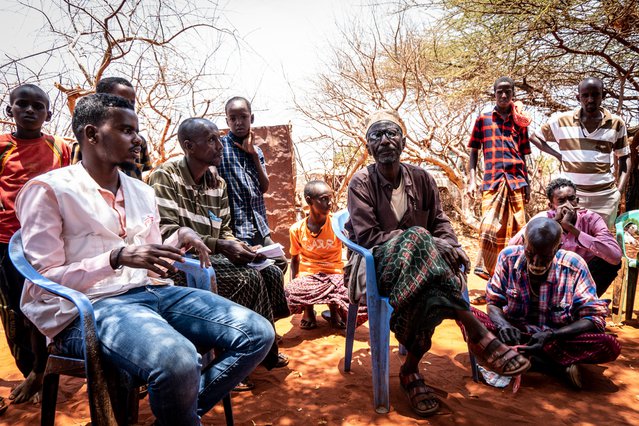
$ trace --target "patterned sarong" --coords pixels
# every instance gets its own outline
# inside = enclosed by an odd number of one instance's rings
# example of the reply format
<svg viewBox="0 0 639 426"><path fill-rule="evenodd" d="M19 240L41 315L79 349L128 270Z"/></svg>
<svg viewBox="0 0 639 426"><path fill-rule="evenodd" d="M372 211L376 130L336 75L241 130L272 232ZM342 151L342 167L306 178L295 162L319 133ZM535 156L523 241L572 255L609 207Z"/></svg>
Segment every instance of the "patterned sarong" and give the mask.
<svg viewBox="0 0 639 426"><path fill-rule="evenodd" d="M319 273L294 279L285 288L286 295L291 313L296 314L302 313L305 306L321 304L336 305L343 318L347 318L347 313L349 305L348 291L344 284L343 274L331 274ZM368 318L366 306L360 306L358 310L357 321L356 325L358 326L366 322Z"/></svg>
<svg viewBox="0 0 639 426"><path fill-rule="evenodd" d="M524 188L512 191L504 179L498 187L492 190L482 192L482 220L480 226L480 243L476 267L484 270L490 277L494 272L497 258L502 249L506 247L511 237L526 225L524 197Z"/></svg>
<svg viewBox="0 0 639 426"><path fill-rule="evenodd" d="M420 357L430 349L432 335L435 329L444 319L456 317L454 310L469 310L469 305L462 298L460 280L437 251L433 238L428 231L420 227L413 227L373 250L374 254L379 291L381 295L388 296L390 304L393 308L390 325L398 340L413 354Z"/></svg>
<svg viewBox="0 0 639 426"><path fill-rule="evenodd" d="M600 364L614 361L619 355L621 350L621 346L618 340L613 336L603 333L583 333L567 339L557 340L552 340L544 345L543 350L544 354L551 360L564 367L577 363ZM474 315L488 330L497 335L498 331L495 325L487 314L472 307L471 309ZM531 336L522 331L522 339L524 342Z"/></svg>

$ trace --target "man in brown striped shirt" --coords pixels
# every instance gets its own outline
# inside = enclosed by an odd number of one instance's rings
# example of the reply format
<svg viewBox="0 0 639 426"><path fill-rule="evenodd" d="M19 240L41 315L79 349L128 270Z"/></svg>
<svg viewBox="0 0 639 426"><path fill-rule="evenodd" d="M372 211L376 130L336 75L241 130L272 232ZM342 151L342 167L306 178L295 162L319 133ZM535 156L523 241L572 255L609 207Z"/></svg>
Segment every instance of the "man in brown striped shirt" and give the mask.
<svg viewBox="0 0 639 426"><path fill-rule="evenodd" d="M226 184L212 167L220 164L223 150L218 129L211 121L201 118L189 118L179 125L178 138L185 155L181 160L162 164L149 176L148 183L154 188L161 218L160 227L163 235L169 235L182 226L187 226L194 230L211 250L211 263L216 273L218 294L259 313L271 322L290 315L284 291L282 270L273 265L257 270L247 266L249 262L262 260L251 247L235 238L230 227L231 218ZM262 364L268 369L282 367L288 364L288 357L278 353L277 341ZM244 381L244 390L253 387Z"/></svg>
<svg viewBox="0 0 639 426"><path fill-rule="evenodd" d="M554 116L536 132L531 137L531 141L541 150L554 156L560 161L563 175L576 184L578 196L582 207L596 212L601 215L609 228L613 226L616 218L620 195L627 183L630 160L626 126L622 119L601 106L604 95L604 87L601 79L588 77L579 84L577 98L581 104L577 109ZM558 143L558 151L548 145L548 142ZM612 157L613 153L617 160L615 165ZM615 180L614 167L618 173Z"/></svg>

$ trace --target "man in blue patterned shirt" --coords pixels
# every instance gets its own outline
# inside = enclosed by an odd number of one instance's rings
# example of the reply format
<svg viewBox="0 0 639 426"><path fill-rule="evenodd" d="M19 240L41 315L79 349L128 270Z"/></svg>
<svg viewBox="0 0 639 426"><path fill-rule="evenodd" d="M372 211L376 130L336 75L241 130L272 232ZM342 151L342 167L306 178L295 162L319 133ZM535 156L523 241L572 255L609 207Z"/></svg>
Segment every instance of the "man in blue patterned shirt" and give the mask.
<svg viewBox="0 0 639 426"><path fill-rule="evenodd" d="M509 246L500 253L494 274L487 285L488 316L479 310L472 310L481 322L507 345L525 344L519 348L520 352L531 356L533 361L540 361L555 371L562 371L573 386L581 388L581 381L577 364L582 363L603 363L615 360L620 352L620 344L614 337L604 333L606 316L608 312L607 304L597 297L595 285L585 261L577 254L560 249L562 228L554 219L539 217L528 222L523 246Z"/></svg>
<svg viewBox="0 0 639 426"><path fill-rule="evenodd" d="M222 164L218 167L218 172L228 185L228 194L232 217L231 223L234 235L240 240L245 242L252 246L258 245L263 246L273 244L267 219L263 195L269 189L269 179L266 172L264 155L259 147L255 145L255 138L251 128L254 118L249 101L242 97L232 97L225 105L226 122L230 130L228 134L222 138L223 150ZM285 272L288 267L285 257L275 259L276 265Z"/></svg>

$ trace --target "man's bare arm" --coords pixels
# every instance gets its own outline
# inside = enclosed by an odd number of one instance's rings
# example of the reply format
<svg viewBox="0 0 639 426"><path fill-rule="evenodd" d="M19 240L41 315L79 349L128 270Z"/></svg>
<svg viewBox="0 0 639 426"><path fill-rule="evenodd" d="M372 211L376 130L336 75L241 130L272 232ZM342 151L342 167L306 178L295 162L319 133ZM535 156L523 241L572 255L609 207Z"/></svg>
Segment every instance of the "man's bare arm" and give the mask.
<svg viewBox="0 0 639 426"><path fill-rule="evenodd" d="M541 151L551 155L561 162L562 161L562 157L561 153L552 148L547 142L543 140L534 133L530 135L529 140Z"/></svg>
<svg viewBox="0 0 639 426"><path fill-rule="evenodd" d="M478 148L471 148L469 162L469 178L468 185L466 190L467 194L474 200L477 194L476 173L476 169L478 161Z"/></svg>
<svg viewBox="0 0 639 426"><path fill-rule="evenodd" d="M629 176L629 172L631 164L631 160L630 155L626 155L618 158L618 168L619 172L617 182L617 187L620 192L624 191L628 181Z"/></svg>

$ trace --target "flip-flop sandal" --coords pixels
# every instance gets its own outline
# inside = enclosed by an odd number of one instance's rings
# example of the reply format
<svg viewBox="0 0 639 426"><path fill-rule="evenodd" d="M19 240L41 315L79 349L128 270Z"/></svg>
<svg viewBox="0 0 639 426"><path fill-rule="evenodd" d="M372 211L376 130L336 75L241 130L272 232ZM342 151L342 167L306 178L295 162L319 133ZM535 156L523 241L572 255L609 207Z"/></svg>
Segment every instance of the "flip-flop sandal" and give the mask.
<svg viewBox="0 0 639 426"><path fill-rule="evenodd" d="M436 413L440 407L440 403L433 389L426 385L422 376L418 373L413 373L406 375L399 374L400 384L407 395L412 409L417 414L422 417L427 417ZM425 409L419 407L420 403L430 402L436 402L432 407Z"/></svg>
<svg viewBox="0 0 639 426"><path fill-rule="evenodd" d="M331 328L337 329L341 330L346 329L346 325L342 319L340 318L336 321L333 319L331 314L329 310L326 310L321 313L322 318L328 322Z"/></svg>
<svg viewBox="0 0 639 426"><path fill-rule="evenodd" d="M484 295L482 295L475 298L470 301L470 304L475 305L483 305L487 304L486 296Z"/></svg>
<svg viewBox="0 0 639 426"><path fill-rule="evenodd" d="M487 280L491 279L490 278L489 274L486 271L479 267L476 267L473 272L476 275L482 279Z"/></svg>
<svg viewBox="0 0 639 426"><path fill-rule="evenodd" d="M565 374L567 379L571 386L577 390L581 390L583 388L580 371L577 364L572 364L565 368Z"/></svg>
<svg viewBox="0 0 639 426"><path fill-rule="evenodd" d="M278 360L274 367L272 368L282 368L288 365L289 363L289 357L282 353L278 353L278 357L277 355Z"/></svg>
<svg viewBox="0 0 639 426"><path fill-rule="evenodd" d="M317 328L317 326L316 315L317 315L315 310L313 310L313 319L311 320L301 319L300 322L300 328L305 330L309 330Z"/></svg>
<svg viewBox="0 0 639 426"><path fill-rule="evenodd" d="M520 356L519 352L503 343L496 337L492 333L488 332L478 343L474 343L469 340L468 345L473 354L476 356L480 364L482 364L487 368L503 376L516 376L521 374L528 370L531 366L530 361L521 356L525 361L521 366L514 370L505 371L506 366L514 359Z"/></svg>
<svg viewBox="0 0 639 426"><path fill-rule="evenodd" d="M6 412L8 408L8 405L3 397L0 397L0 416Z"/></svg>
<svg viewBox="0 0 639 426"><path fill-rule="evenodd" d="M244 378L238 385L237 384L233 390L233 392L243 392L253 390L255 387L255 383L248 377Z"/></svg>
<svg viewBox="0 0 639 426"><path fill-rule="evenodd" d="M304 330L311 330L317 328L317 321L315 320L309 320L301 319L300 321L300 325L299 327Z"/></svg>

